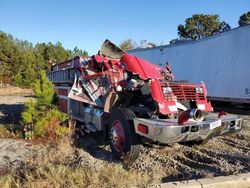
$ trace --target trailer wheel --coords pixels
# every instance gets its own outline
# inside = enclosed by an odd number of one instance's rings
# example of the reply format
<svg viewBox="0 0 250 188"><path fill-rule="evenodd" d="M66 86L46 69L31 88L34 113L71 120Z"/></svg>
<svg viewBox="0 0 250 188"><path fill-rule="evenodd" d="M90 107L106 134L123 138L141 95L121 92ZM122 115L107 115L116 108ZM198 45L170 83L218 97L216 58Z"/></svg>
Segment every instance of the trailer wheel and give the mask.
<svg viewBox="0 0 250 188"><path fill-rule="evenodd" d="M124 108L120 108L122 109L117 109L112 112L111 115L109 123L109 141L110 147L114 156L117 160L121 160L125 162L126 163L130 163L134 161L139 155L140 149L140 136L134 132L133 119L135 118L135 114L131 110Z"/></svg>

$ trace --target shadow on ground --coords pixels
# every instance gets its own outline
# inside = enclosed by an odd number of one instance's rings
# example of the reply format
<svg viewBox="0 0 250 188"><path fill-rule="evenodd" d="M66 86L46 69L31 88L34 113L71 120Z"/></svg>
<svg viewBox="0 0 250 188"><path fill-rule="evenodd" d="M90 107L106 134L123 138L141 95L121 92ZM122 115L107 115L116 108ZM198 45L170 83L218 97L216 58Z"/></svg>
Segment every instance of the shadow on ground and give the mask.
<svg viewBox="0 0 250 188"><path fill-rule="evenodd" d="M77 135L75 139L75 147L80 148L78 149L83 149L89 153L89 154L95 158L105 161L112 162L116 162L116 161L113 157L108 144L106 140L105 141L105 136L101 133L87 133L83 131L83 133L79 134L78 132Z"/></svg>
<svg viewBox="0 0 250 188"><path fill-rule="evenodd" d="M8 124L12 124L19 125L20 123L21 118L21 114L24 108L24 104L0 104L0 124L4 124L4 125Z"/></svg>
<svg viewBox="0 0 250 188"><path fill-rule="evenodd" d="M224 111L228 112L229 113L241 115L250 115L250 104L240 104L234 103L218 102L212 102L212 106L213 106L215 112Z"/></svg>

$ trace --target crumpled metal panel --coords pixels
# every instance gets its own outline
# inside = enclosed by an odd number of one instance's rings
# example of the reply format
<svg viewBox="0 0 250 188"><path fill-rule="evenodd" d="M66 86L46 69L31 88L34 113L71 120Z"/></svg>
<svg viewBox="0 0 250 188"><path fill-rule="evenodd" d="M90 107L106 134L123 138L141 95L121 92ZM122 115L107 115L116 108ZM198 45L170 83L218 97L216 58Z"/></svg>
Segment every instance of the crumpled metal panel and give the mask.
<svg viewBox="0 0 250 188"><path fill-rule="evenodd" d="M155 79L159 79L163 78L160 72L160 70L165 70L164 68L151 64L148 62L140 58L128 54L124 54L121 58L121 62L123 67L124 65L124 69L139 75L142 79L147 79L151 78Z"/></svg>

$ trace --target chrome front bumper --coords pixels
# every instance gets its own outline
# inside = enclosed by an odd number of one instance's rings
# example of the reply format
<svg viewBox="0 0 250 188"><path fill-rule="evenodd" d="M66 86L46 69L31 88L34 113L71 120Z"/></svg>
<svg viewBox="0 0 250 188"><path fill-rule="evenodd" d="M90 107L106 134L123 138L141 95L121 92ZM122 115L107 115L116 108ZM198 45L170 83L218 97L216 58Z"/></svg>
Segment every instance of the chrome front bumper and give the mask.
<svg viewBox="0 0 250 188"><path fill-rule="evenodd" d="M158 119L154 120L150 119L134 118L134 124L136 133L149 139L155 141L162 143L175 143L180 142L195 141L204 140L227 133L235 132L241 130L243 123L243 119L239 116L235 115L231 115L231 114L223 116L220 118L217 117L217 114L210 114L204 117L206 118L201 122L197 122L190 120L187 125L179 125L176 119L174 120L169 119L167 120ZM139 131L138 126L140 124L147 127L147 134Z"/></svg>

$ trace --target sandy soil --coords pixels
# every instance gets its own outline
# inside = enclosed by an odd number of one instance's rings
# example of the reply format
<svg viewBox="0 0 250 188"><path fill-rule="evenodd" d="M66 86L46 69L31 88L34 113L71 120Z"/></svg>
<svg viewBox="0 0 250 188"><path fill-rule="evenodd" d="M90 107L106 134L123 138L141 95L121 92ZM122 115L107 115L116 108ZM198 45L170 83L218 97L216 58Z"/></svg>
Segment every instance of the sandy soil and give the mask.
<svg viewBox="0 0 250 188"><path fill-rule="evenodd" d="M180 144L175 144L162 146L156 145L143 145L141 148L141 154L137 161L130 166L123 166L127 169L133 169L143 174L148 174L161 181L164 182L179 180L235 174L239 173L250 172L250 110L247 108L231 106L224 107L219 107L214 109L223 110L244 115L244 119L245 126L238 134L222 136L213 139L202 145L189 146ZM79 138L77 144L72 153L73 159L82 166L87 165L96 168L96 164L101 164L103 162L118 162L113 159L108 145L103 144L101 137L98 135L86 135L86 134ZM14 167L19 165L35 153L40 152L42 147L28 143L22 140L6 139L0 139L0 174L8 167ZM9 115L14 113L14 123L17 123L20 118L20 115L23 108L23 103L30 98L24 97L9 97L0 97L0 124L12 123L13 119L13 115Z"/></svg>
<svg viewBox="0 0 250 188"><path fill-rule="evenodd" d="M0 139L0 175L12 170L19 168L24 165L27 160L29 160L29 158L36 154L39 149L40 152L42 148L29 143L22 140L10 139L5 139L7 138L3 139Z"/></svg>

